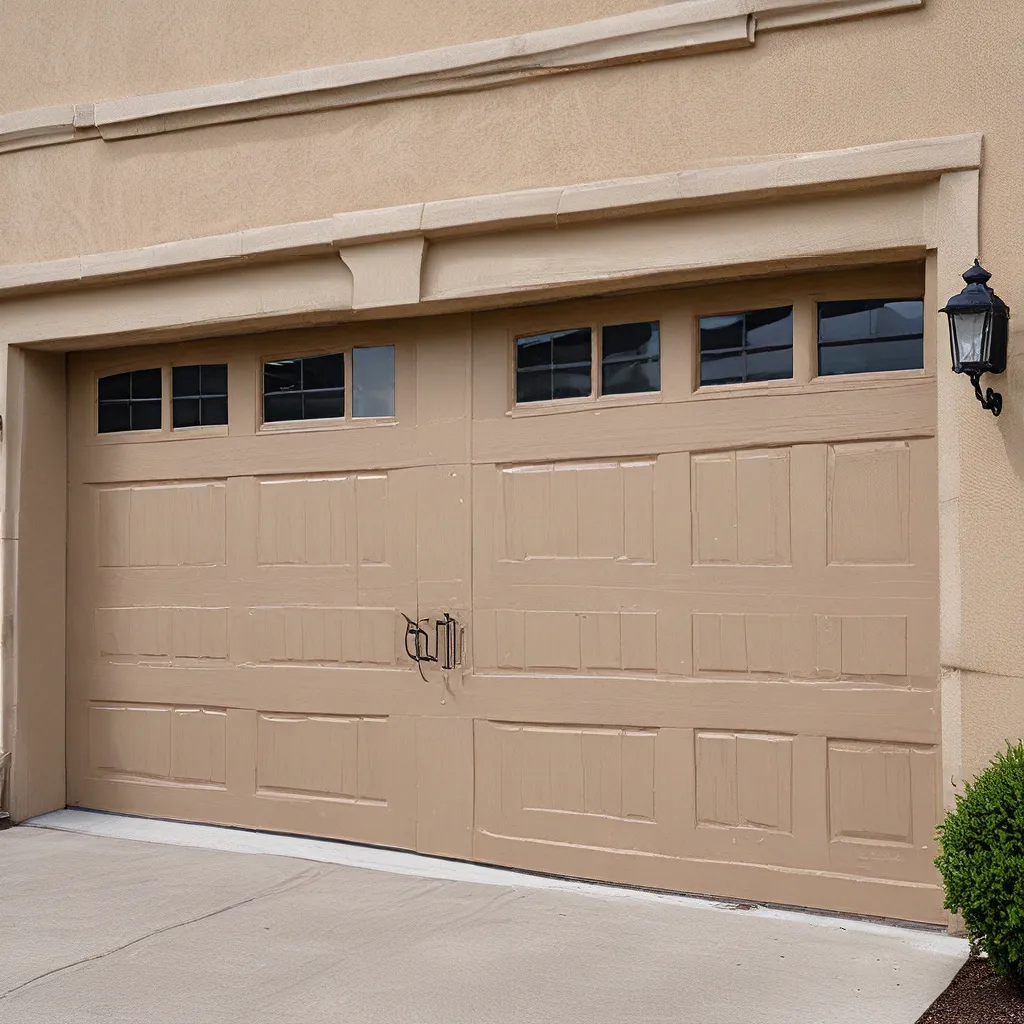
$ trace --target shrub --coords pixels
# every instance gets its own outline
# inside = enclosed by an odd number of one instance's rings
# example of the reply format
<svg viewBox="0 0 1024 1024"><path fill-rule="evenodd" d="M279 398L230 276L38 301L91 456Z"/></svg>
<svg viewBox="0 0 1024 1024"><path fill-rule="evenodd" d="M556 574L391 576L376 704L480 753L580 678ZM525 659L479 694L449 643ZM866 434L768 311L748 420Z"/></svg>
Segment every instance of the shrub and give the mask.
<svg viewBox="0 0 1024 1024"><path fill-rule="evenodd" d="M963 916L974 953L985 951L995 972L1024 985L1024 741L997 755L986 770L956 796L956 808L947 814L938 831L941 852L935 863L944 879L946 908Z"/></svg>

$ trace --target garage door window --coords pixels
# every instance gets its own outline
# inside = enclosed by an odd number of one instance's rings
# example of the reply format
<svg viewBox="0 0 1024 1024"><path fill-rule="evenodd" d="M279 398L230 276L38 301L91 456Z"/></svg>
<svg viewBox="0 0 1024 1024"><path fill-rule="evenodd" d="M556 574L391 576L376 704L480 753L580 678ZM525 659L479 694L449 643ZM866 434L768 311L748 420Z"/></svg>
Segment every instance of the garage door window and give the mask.
<svg viewBox="0 0 1024 1024"><path fill-rule="evenodd" d="M98 433L146 430L159 430L161 426L162 371L158 368L153 368L110 375L98 378Z"/></svg>
<svg viewBox="0 0 1024 1024"><path fill-rule="evenodd" d="M702 386L753 382L793 378L793 310L791 305L726 315L700 317L700 381Z"/></svg>
<svg viewBox="0 0 1024 1024"><path fill-rule="evenodd" d="M264 363L264 422L293 421L343 417L345 408L345 370L343 353L270 361Z"/></svg>
<svg viewBox="0 0 1024 1024"><path fill-rule="evenodd" d="M818 373L824 375L920 369L924 366L923 305L922 300L895 300L874 299L866 300L821 302L818 306Z"/></svg>
<svg viewBox="0 0 1024 1024"><path fill-rule="evenodd" d="M352 412L354 418L381 417L393 417L395 413L395 359L393 346L377 346L352 349L352 377L353 381Z"/></svg>
<svg viewBox="0 0 1024 1024"><path fill-rule="evenodd" d="M228 424L227 364L220 363L172 367L172 407L173 425L175 429L203 426Z"/></svg>
<svg viewBox="0 0 1024 1024"><path fill-rule="evenodd" d="M592 328L579 328L517 338L516 354L516 401L525 403L558 399L588 397L591 393L592 345Z"/></svg>
<svg viewBox="0 0 1024 1024"><path fill-rule="evenodd" d="M521 404L566 399L576 399L655 392L660 390L660 325L658 320L567 329L516 338L516 402ZM601 371L596 375L597 393L595 397L595 363Z"/></svg>
<svg viewBox="0 0 1024 1024"><path fill-rule="evenodd" d="M651 392L660 391L660 324L656 321L604 326L602 330L602 394L607 395Z"/></svg>

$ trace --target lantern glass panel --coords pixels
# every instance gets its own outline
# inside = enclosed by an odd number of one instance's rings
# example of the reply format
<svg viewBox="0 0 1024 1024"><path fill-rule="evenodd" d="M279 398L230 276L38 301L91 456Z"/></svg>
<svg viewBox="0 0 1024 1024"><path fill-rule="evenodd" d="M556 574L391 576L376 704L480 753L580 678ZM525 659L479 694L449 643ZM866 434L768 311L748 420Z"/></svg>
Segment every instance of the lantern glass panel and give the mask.
<svg viewBox="0 0 1024 1024"><path fill-rule="evenodd" d="M981 364L987 357L985 341L989 316L988 312L965 312L955 314L955 329L959 364L972 366Z"/></svg>

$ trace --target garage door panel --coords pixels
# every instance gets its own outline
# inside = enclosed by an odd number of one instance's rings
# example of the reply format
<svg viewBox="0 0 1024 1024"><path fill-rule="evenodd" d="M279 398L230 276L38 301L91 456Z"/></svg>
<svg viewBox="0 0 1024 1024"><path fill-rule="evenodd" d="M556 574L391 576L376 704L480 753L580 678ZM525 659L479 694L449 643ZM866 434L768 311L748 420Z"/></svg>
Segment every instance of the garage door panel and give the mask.
<svg viewBox="0 0 1024 1024"><path fill-rule="evenodd" d="M490 835L524 838L559 844L654 852L672 845L671 835L678 836L681 814L670 772L665 770L672 760L658 749L673 742L672 730L619 727L584 727L559 724L514 723L477 720L475 729L476 777L475 821L477 830Z"/></svg>
<svg viewBox="0 0 1024 1024"><path fill-rule="evenodd" d="M440 690L423 683L413 667L381 668L287 665L220 667L185 662L148 664L109 662L80 667L72 672L68 684L77 692L87 692L93 699L120 701L181 701L238 708L270 708L307 713L328 713L391 714L404 705L432 707Z"/></svg>
<svg viewBox="0 0 1024 1024"><path fill-rule="evenodd" d="M560 410L555 428L551 417L517 410L515 419L479 419L474 421L472 456L475 463L511 464L548 460L552 457L552 430L558 430L557 457L575 460L629 458L639 453L660 454L678 451L683 447L699 451L825 443L847 438L865 440L934 436L936 423L934 379L904 379L870 387L816 384L797 391L779 388L752 394L714 393L711 388L683 401L667 401L624 408ZM744 403L742 416L737 413L737 403Z"/></svg>
<svg viewBox="0 0 1024 1024"><path fill-rule="evenodd" d="M934 744L939 740L938 706L935 692L865 683L827 683L738 680L670 680L636 676L560 675L480 672L466 678L464 710L477 718L542 723L573 722L590 725L693 728L756 731L826 736L840 734L856 739Z"/></svg>
<svg viewBox="0 0 1024 1024"><path fill-rule="evenodd" d="M466 446L466 431L458 403L451 403L449 393L448 403L452 418L414 425L402 414L398 422L367 428L355 422L332 428L332 435L344 437L343 443L325 445L316 440L324 429L275 425L228 436L176 437L171 443L130 440L113 444L101 435L99 444L88 444L89 438L76 437L78 452L70 476L71 485L95 483L112 484L142 480L174 480L180 476L183 463L206 478L226 478L236 475L241 467L259 467L260 473L290 475L324 475L363 471L369 466L387 470L413 465L436 465L438 453L444 453L444 461L462 465ZM91 418L81 425L97 440ZM79 386L90 386L79 378Z"/></svg>

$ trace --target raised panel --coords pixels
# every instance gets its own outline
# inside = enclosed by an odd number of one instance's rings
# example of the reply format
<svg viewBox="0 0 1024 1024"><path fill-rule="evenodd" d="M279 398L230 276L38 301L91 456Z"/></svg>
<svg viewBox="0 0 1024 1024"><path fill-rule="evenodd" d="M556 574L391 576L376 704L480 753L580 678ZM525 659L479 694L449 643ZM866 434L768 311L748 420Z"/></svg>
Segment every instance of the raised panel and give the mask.
<svg viewBox="0 0 1024 1024"><path fill-rule="evenodd" d="M828 496L827 500L828 554L830 564L907 564L910 560L911 444L905 441L831 445L828 454Z"/></svg>
<svg viewBox="0 0 1024 1024"><path fill-rule="evenodd" d="M383 474L369 474L356 477L357 514L357 539L358 563L362 566L384 565L388 563L387 530L389 521L388 508L388 477Z"/></svg>
<svg viewBox="0 0 1024 1024"><path fill-rule="evenodd" d="M225 482L219 482L133 485L126 487L102 487L97 489L97 564L101 567L160 567L221 565L225 562L226 542Z"/></svg>
<svg viewBox="0 0 1024 1024"><path fill-rule="evenodd" d="M229 656L228 635L228 609L193 607L130 607L126 608L98 608L95 613L96 649L100 657L140 657L199 659L225 659Z"/></svg>
<svg viewBox="0 0 1024 1024"><path fill-rule="evenodd" d="M347 566L352 562L348 541L350 521L355 522L354 478L342 476L335 477L292 479L270 479L258 481L258 519L257 560L260 565L314 565Z"/></svg>
<svg viewBox="0 0 1024 1024"><path fill-rule="evenodd" d="M385 789L387 746L387 719L362 717L285 715L265 713L259 716L257 729L256 780L257 793L291 795L362 803L381 804L386 802Z"/></svg>
<svg viewBox="0 0 1024 1024"><path fill-rule="evenodd" d="M396 660L398 616L393 608L262 607L249 609L247 618L248 648L255 652L255 659L263 664L286 663L343 663L381 665L393 665Z"/></svg>
<svg viewBox="0 0 1024 1024"><path fill-rule="evenodd" d="M89 707L89 757L91 769L101 775L165 779L170 775L171 752L171 708L152 705L108 705L94 704Z"/></svg>
<svg viewBox="0 0 1024 1024"><path fill-rule="evenodd" d="M759 829L787 833L792 829L792 783L793 737L788 735L719 732L698 732L695 736L695 803L697 822L702 825Z"/></svg>
<svg viewBox="0 0 1024 1024"><path fill-rule="evenodd" d="M501 558L510 561L566 559L617 560L641 564L654 562L654 460L546 464L508 467L500 470L499 502L503 530Z"/></svg>
<svg viewBox="0 0 1024 1024"><path fill-rule="evenodd" d="M476 614L477 638L477 665L482 668L577 671L623 671L639 673L656 672L658 662L658 614L654 612L603 612L525 611L500 609L493 612L481 611Z"/></svg>
<svg viewBox="0 0 1024 1024"><path fill-rule="evenodd" d="M581 817L600 817L632 822L653 822L655 818L655 730L477 722L477 746L483 758L494 766L493 778L502 780L500 793L487 792L487 772L477 798L488 805L485 817L499 809L509 829L521 828L524 820L519 812L542 812Z"/></svg>
<svg viewBox="0 0 1024 1024"><path fill-rule="evenodd" d="M828 781L830 828L833 839L865 840L909 844L913 842L911 763L913 748L894 745L834 740L828 746Z"/></svg>
<svg viewBox="0 0 1024 1024"><path fill-rule="evenodd" d="M790 449L773 449L693 455L691 471L691 524L695 565L758 565L787 566L791 564Z"/></svg>
<svg viewBox="0 0 1024 1024"><path fill-rule="evenodd" d="M213 785L224 785L226 773L226 710L195 707L188 708L176 707L171 712L171 749L170 774L173 779Z"/></svg>
<svg viewBox="0 0 1024 1024"><path fill-rule="evenodd" d="M697 672L760 673L798 678L885 677L907 677L907 618L903 616L838 616L803 614L697 613L693 615L694 665Z"/></svg>

